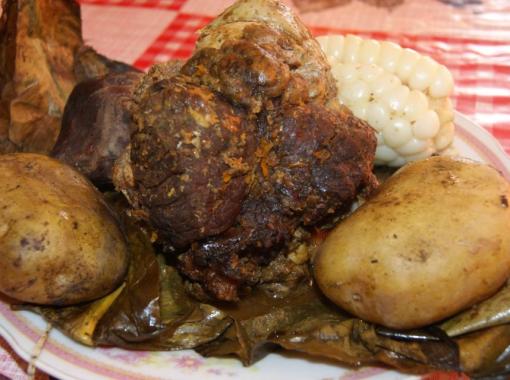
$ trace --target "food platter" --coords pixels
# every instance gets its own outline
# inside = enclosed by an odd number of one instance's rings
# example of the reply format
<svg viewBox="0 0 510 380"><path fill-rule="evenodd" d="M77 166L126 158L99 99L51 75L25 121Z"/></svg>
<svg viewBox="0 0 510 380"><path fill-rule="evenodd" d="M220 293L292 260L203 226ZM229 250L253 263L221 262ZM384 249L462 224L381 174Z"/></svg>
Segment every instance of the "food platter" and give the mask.
<svg viewBox="0 0 510 380"><path fill-rule="evenodd" d="M236 359L203 358L198 354L190 350L174 352L154 352L130 351L114 348L89 348L76 343L56 330L52 329L41 353L35 362L36 366L43 371L62 380L86 380L90 379L107 380L171 380L236 379L240 378L250 380L262 379L267 380L287 378L291 374L293 379L312 380L347 379L356 380L375 378L383 380L398 379L406 380L419 379L415 376L404 375L380 368L365 368L355 371L344 368L334 363L290 353L281 354L277 353L270 354L259 362L249 367L245 367ZM37 315L27 311L13 312L3 301L0 305L0 333L23 359L29 361L48 325Z"/></svg>
<svg viewBox="0 0 510 380"><path fill-rule="evenodd" d="M366 379L370 378L385 379L417 379L417 377L402 374L379 368L365 368L354 370L344 368L334 363L315 359L297 354L278 352L270 354L260 361L249 367L245 367L236 359L204 358L192 351L166 352L153 352L131 351L114 348L89 348L74 342L55 329L51 329L49 336L35 362L38 368L60 379L173 379L222 379L235 378L268 380L285 378L291 373L294 379ZM461 156L489 163L498 169L510 181L510 159L495 139L485 130L457 112L455 116L456 132L454 147ZM23 359L29 361L48 326L40 316L26 311L12 311L7 303L0 301L0 333Z"/></svg>

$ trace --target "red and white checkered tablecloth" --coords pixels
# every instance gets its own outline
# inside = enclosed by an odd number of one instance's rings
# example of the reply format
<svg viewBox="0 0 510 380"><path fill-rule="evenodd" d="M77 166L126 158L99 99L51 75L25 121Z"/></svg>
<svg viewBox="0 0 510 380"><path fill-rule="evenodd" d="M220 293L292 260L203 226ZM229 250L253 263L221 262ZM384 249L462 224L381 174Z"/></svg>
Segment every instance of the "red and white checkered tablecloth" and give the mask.
<svg viewBox="0 0 510 380"><path fill-rule="evenodd" d="M457 110L467 115L491 132L510 154L510 0L406 0L400 5L390 9L374 7L368 0L285 0L296 9L315 35L331 33L353 33L380 39L388 39L427 54L449 67L455 78L456 86L454 101ZM188 58L192 52L196 38L196 31L234 1L226 0L80 0L82 8L83 30L85 40L100 52L112 58L133 64L138 68L146 69L154 63L174 58ZM5 376L12 379L25 379L26 365L9 349L4 341L0 339L0 380ZM43 380L47 375L39 374Z"/></svg>
<svg viewBox="0 0 510 380"><path fill-rule="evenodd" d="M455 77L456 87L454 101L457 110L467 115L491 132L510 153L510 0L405 0L403 4L391 9L374 7L360 0L329 0L331 6L318 10L307 11L317 0L286 0L296 9L315 35L331 33L354 33L379 39L388 39L427 54L449 67ZM234 1L230 0L81 0L84 35L89 43L108 56L131 63L144 70L154 63L173 58L188 58L192 52L196 38L196 31ZM321 5L329 1L318 0Z"/></svg>

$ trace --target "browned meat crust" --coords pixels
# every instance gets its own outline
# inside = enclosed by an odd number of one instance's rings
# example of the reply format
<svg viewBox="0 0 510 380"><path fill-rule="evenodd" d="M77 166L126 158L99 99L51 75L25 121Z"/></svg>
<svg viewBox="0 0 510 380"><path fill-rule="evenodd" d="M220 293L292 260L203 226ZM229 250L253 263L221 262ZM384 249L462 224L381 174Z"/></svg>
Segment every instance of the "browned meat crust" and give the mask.
<svg viewBox="0 0 510 380"><path fill-rule="evenodd" d="M261 274L260 269L269 263L291 241L294 231L300 226L313 226L345 211L363 188L372 185L371 164L376 142L371 131L366 125L347 113L336 113L318 105L309 105L284 110L278 117L259 138L259 143L250 191L244 199L239 215L232 226L223 233L194 244L181 258L181 270L192 279L205 285L206 289L220 299L237 299L240 286L258 284Z"/></svg>
<svg viewBox="0 0 510 380"><path fill-rule="evenodd" d="M348 209L358 193L376 183L371 170L377 141L371 128L338 105L333 78L319 46L306 29L280 4L274 1L242 0L228 10L203 31L195 54L183 67L179 76L139 86L133 110L138 129L133 136L131 147L117 164L114 182L126 194L137 213L157 229L160 243L168 249L180 251L179 264L182 273L195 283L194 287L222 300L236 300L246 288L262 283L292 278L293 282L307 273L280 255L289 247L298 228L319 225ZM272 14L279 24L268 22L267 14ZM281 271L283 261L293 271Z"/></svg>
<svg viewBox="0 0 510 380"><path fill-rule="evenodd" d="M334 98L335 92L334 82L330 75L328 65L319 65L320 59L311 67L307 67L309 54L299 42L287 33L274 30L265 24L250 22L243 22L234 24L226 24L218 31L212 31L221 39L227 39L217 48L215 43L201 47L185 65L182 71L194 81L205 85L229 98L233 102L246 106L254 113L260 112L265 106L268 99L281 97L284 103L298 104L311 101L323 104ZM229 39L234 35L236 39Z"/></svg>
<svg viewBox="0 0 510 380"><path fill-rule="evenodd" d="M140 95L136 120L140 130L133 135L131 146L132 171L136 184L136 189L127 191L128 197L150 220L154 227L158 229L162 239L176 248L188 247L192 242L223 232L232 225L240 211L241 203L248 191L248 175L254 159L255 142L254 135L255 125L247 118L244 109L233 106L205 87L187 83L183 77L177 77L170 80L162 80L149 87Z"/></svg>

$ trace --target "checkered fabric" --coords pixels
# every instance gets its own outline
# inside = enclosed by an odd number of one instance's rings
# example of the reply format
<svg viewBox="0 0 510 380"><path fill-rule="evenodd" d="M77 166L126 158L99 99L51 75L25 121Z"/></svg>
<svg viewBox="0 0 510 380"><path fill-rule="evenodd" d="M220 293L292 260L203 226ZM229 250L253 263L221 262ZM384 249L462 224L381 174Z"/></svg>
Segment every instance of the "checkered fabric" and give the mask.
<svg viewBox="0 0 510 380"><path fill-rule="evenodd" d="M403 4L390 9L373 7L369 1L320 0L320 6L304 7L304 0L294 3L285 1L297 10L314 35L333 33L352 33L379 39L387 39L429 55L445 65L452 71L456 84L454 99L456 109L465 114L484 127L498 139L506 151L510 153L510 41L510 0L405 0ZM83 30L85 40L100 52L112 58L130 63L141 69L148 69L152 64L172 59L185 59L192 54L198 31L234 0L80 0L82 8ZM6 342L0 339L0 380L3 376L18 380L25 379L22 362L7 346Z"/></svg>
<svg viewBox="0 0 510 380"><path fill-rule="evenodd" d="M146 69L156 62L163 62L172 59L186 59L192 54L197 37L197 31L211 21L211 17L180 13L145 51L133 64L140 69Z"/></svg>
<svg viewBox="0 0 510 380"><path fill-rule="evenodd" d="M454 101L457 110L467 115L484 127L496 137L510 154L510 44L510 2L487 0L481 2L437 0L408 0L400 6L390 10L378 8L353 0L346 5L305 13L300 16L315 35L331 33L353 33L366 37L390 40L433 57L451 70L456 82ZM196 32L233 1L227 0L206 1L200 0L81 0L83 12L84 33L89 43L108 56L129 62L142 69L146 69L155 63L173 59L185 59L191 55L197 36Z"/></svg>
<svg viewBox="0 0 510 380"><path fill-rule="evenodd" d="M83 4L112 5L122 7L140 7L162 9L174 10L178 11L185 2L187 0L81 0L80 3Z"/></svg>

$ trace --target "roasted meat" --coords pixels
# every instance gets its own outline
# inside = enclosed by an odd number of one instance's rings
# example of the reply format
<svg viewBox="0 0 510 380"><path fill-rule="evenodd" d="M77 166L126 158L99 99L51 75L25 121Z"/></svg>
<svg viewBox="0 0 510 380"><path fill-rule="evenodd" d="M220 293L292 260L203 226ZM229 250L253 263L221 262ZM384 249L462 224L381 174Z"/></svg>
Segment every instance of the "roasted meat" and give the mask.
<svg viewBox="0 0 510 380"><path fill-rule="evenodd" d="M130 200L134 214L148 221L158 233L158 241L168 251L177 252L179 269L193 284L193 291L206 293L220 300L237 300L244 290L259 284L290 280L294 283L307 272L285 255L291 245L299 245L304 235L295 233L322 224L346 211L361 191L371 188L375 182L372 170L376 142L372 128L338 105L333 78L319 46L306 29L286 7L273 0L242 0L227 10L202 31L196 50L177 75L169 75L166 79L145 81L137 90L132 110L137 127L130 146L116 165L113 182Z"/></svg>
<svg viewBox="0 0 510 380"><path fill-rule="evenodd" d="M139 92L147 86L164 78L169 78L178 73L182 65L181 61L171 61L153 66L146 76L136 69L118 62L104 59L88 47L82 47L79 52L79 60L75 67L76 75L83 80L72 91L64 109L59 137L51 153L52 156L76 168L91 180L94 184L108 188L112 183L112 172L114 163L129 143L131 134L135 127L131 115L130 105L136 88Z"/></svg>
<svg viewBox="0 0 510 380"><path fill-rule="evenodd" d="M276 1L268 0L241 0L227 10L202 31L197 43L197 50L182 70L194 80L206 85L228 97L231 101L247 106L253 114L269 107L267 103L277 99L283 103L294 104L313 102L324 105L330 105L329 101L335 103L335 83L331 75L329 67L319 45L304 26L288 8Z"/></svg>
<svg viewBox="0 0 510 380"><path fill-rule="evenodd" d="M185 78L179 76L157 82L139 94L138 111L135 116L139 129L133 136L128 156L118 162L129 162L129 165L118 165L124 172L116 175L116 185L123 190L134 207L149 220L159 232L160 238L177 249L187 247L195 241L224 232L234 223L249 188L248 175L255 159L255 123L249 119L243 108L233 106L208 88L186 82Z"/></svg>
<svg viewBox="0 0 510 380"><path fill-rule="evenodd" d="M129 143L131 131L133 125L128 107L129 101L133 93L134 89L142 74L135 71L131 71L124 73L111 73L99 78L86 80L78 84L71 93L64 109L60 134L51 155L63 162L75 167L97 185L111 184L112 170L114 162Z"/></svg>
<svg viewBox="0 0 510 380"><path fill-rule="evenodd" d="M243 198L240 212L232 226L223 233L193 244L189 250L181 256L181 267L184 273L193 280L201 283L218 298L231 300L238 298L239 285L256 285L261 279L261 268L270 263L288 244L299 226L314 226L347 209L359 192L372 181L371 166L375 143L372 133L366 125L349 114L336 113L315 104L282 110L279 118L271 126L259 120L258 147L255 155L257 159L250 176L250 192Z"/></svg>

